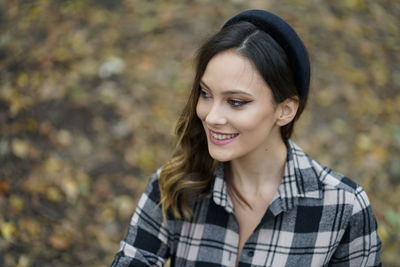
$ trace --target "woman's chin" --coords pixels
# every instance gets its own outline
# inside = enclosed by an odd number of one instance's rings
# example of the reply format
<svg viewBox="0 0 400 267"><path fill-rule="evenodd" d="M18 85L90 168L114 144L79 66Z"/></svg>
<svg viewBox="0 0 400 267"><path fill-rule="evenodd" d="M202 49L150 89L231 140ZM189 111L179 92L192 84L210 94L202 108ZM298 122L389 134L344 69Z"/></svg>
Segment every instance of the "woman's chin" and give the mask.
<svg viewBox="0 0 400 267"><path fill-rule="evenodd" d="M210 156L215 160L221 162L227 162L232 160L236 157L230 153L226 153L217 151L209 150Z"/></svg>

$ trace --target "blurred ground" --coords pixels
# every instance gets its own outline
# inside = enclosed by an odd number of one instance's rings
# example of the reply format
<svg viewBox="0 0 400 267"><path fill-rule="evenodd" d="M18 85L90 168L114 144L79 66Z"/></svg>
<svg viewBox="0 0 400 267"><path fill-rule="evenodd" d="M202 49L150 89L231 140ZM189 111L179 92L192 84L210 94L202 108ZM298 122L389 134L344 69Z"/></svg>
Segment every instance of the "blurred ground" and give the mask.
<svg viewBox="0 0 400 267"><path fill-rule="evenodd" d="M396 0L338 0L334 1L302 0L247 1L197 0L178 1L114 0L44 0L30 1L0 0L0 266L108 266L118 247L118 242L124 236L131 215L149 174L169 158L173 144L173 127L182 106L192 78L192 58L201 41L220 27L227 18L240 11L252 8L268 9L279 14L296 28L306 43L312 59L312 91L308 108L297 126L294 140L319 161L350 177L362 185L368 193L378 220L383 245L384 266L400 266L400 155L400 20L400 3Z"/></svg>

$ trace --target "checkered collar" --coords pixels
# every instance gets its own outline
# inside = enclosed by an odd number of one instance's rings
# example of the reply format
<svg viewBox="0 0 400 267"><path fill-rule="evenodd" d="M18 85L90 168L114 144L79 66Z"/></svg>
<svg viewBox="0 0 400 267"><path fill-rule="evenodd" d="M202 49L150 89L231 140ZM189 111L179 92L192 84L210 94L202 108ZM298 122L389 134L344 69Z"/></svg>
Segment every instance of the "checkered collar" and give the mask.
<svg viewBox="0 0 400 267"><path fill-rule="evenodd" d="M299 198L307 198L318 199L322 198L322 191L318 173L313 164L318 164L311 158L299 147L292 141L287 141L288 152L283 179L269 207L269 209L275 216L282 212L287 211L297 205ZM228 193L227 186L224 176L224 164L220 163L216 171L212 192L212 196L215 203L225 208L227 212L233 213L233 203Z"/></svg>

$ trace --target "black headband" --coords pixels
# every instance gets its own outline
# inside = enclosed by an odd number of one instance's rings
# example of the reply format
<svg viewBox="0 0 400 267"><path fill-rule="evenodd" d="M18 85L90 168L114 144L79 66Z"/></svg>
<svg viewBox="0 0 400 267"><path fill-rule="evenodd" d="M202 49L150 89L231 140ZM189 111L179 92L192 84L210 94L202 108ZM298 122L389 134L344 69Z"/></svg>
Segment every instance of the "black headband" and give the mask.
<svg viewBox="0 0 400 267"><path fill-rule="evenodd" d="M282 48L285 52L288 58L290 66L294 75L296 86L299 92L300 97L306 97L309 89L310 79L310 64L307 51L302 41L293 28L281 18L274 14L263 10L247 10L236 15L227 21L222 28L233 24L240 21L246 21L251 23L263 31L269 34Z"/></svg>

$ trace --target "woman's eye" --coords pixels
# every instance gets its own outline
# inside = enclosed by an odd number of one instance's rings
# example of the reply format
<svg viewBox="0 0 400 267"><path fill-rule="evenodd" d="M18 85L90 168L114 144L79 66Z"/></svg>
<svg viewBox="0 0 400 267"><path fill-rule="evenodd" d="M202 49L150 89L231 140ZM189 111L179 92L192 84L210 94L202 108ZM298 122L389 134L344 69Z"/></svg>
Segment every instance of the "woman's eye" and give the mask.
<svg viewBox="0 0 400 267"><path fill-rule="evenodd" d="M200 93L201 97L206 98L210 98L211 96L211 94L206 91L202 89L200 89Z"/></svg>
<svg viewBox="0 0 400 267"><path fill-rule="evenodd" d="M252 101L247 101L234 99L230 99L229 101L228 99L228 103L233 107L240 107Z"/></svg>

